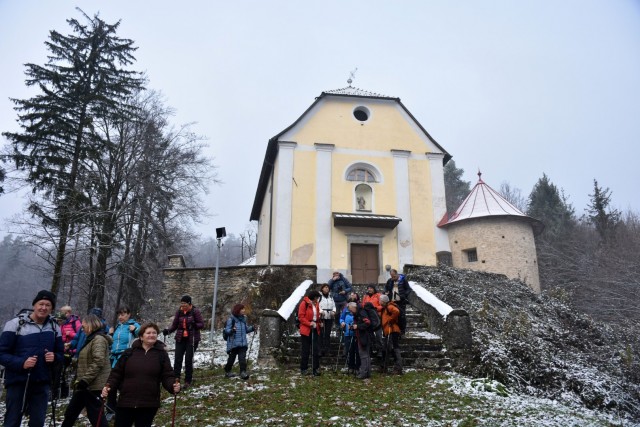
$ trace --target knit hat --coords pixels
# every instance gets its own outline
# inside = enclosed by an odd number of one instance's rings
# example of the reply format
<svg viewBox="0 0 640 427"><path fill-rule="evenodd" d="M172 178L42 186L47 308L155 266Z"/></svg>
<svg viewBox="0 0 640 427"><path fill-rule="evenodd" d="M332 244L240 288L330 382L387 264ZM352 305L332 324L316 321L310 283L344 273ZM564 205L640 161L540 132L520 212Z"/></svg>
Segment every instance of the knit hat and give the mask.
<svg viewBox="0 0 640 427"><path fill-rule="evenodd" d="M32 305L34 305L39 301L43 300L47 300L51 302L52 306L52 308L55 308L56 302L56 295L53 293L49 291L45 290L40 290L34 299L32 303Z"/></svg>
<svg viewBox="0 0 640 427"><path fill-rule="evenodd" d="M101 319L103 315L103 311L102 309L98 307L93 307L95 308L90 309L88 313L88 314L92 314L97 316L97 317Z"/></svg>
<svg viewBox="0 0 640 427"><path fill-rule="evenodd" d="M381 295L379 299L379 300L381 304L386 303L390 302L389 301L389 297L386 295Z"/></svg>
<svg viewBox="0 0 640 427"><path fill-rule="evenodd" d="M191 296L187 295L183 295L180 301L186 303L190 305L192 304L192 300Z"/></svg>
<svg viewBox="0 0 640 427"><path fill-rule="evenodd" d="M245 308L246 307L242 304L237 304L233 306L232 313L235 317L236 316L240 315L241 310Z"/></svg>

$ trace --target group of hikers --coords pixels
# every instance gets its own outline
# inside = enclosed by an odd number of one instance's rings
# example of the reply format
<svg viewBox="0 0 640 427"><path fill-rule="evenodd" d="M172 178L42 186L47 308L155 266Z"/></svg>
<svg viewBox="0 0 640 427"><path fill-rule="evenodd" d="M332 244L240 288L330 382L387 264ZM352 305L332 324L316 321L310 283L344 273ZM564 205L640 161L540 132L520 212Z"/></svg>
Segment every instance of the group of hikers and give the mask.
<svg viewBox="0 0 640 427"><path fill-rule="evenodd" d="M363 298L353 291L351 283L338 271L333 272L332 278L318 290L309 290L297 307L297 313L301 342L301 354L300 371L301 375L320 376L320 359L329 354L333 325L340 339L336 361L336 369L341 357L345 360L344 365L350 373L356 374L358 379L366 379L371 377L372 354L380 358L380 372L387 372L390 354L394 363L391 373L402 374L403 370L399 343L406 330L406 306L410 288L404 276L392 268L383 292L379 293L374 285L369 285ZM311 371L309 371L309 358L311 358Z"/></svg>
<svg viewBox="0 0 640 427"><path fill-rule="evenodd" d="M110 419L115 417L115 427L151 426L160 404L160 386L174 395L192 384L194 354L200 341L200 330L205 326L202 316L188 295L183 296L170 326L163 330L154 322L137 323L128 307L122 307L117 311L118 324L114 327L109 327L99 308L93 308L81 319L73 313L70 306L63 306L55 316L51 316L56 306L56 294L42 289L32 301L33 310L24 310L6 323L0 337L0 364L5 368L6 408L4 427L19 427L23 416L28 415L30 427L42 427L45 422L47 407L50 399L55 419L55 402L58 397L69 397L68 371L75 371L72 394L64 414L63 427L72 427L84 408L92 425L107 427ZM161 331L166 335L175 332L175 359L173 367L163 341L158 340ZM184 384L180 384L183 358L185 362Z"/></svg>
<svg viewBox="0 0 640 427"><path fill-rule="evenodd" d="M160 386L175 395L193 384L193 361L200 339L200 331L205 326L201 312L194 306L190 295L184 295L169 327L162 330L155 322L137 323L128 307L120 307L117 312L118 325L109 327L100 308L93 308L80 319L69 306L63 306L54 317L57 295L44 289L34 297L31 310L24 310L6 323L0 337L0 363L5 369L6 408L4 427L19 427L25 414L29 417L29 427L44 426L49 400L55 420L55 401L72 393L64 414L63 427L72 427L84 408L91 425L106 427L114 416L116 427L150 427L160 405ZM359 378L365 379L371 376L371 352L380 357L382 370L386 370L389 352L394 360L393 373L402 374L402 361L398 342L406 327L406 303L410 289L403 275L391 270L391 276L382 293L378 293L374 285L369 286L362 300L345 277L337 271L319 291L309 290L297 308L301 340L301 374L320 376L320 358L329 354L333 325L340 340L338 355L345 358L345 366ZM223 330L228 358L224 367L225 377L232 378L235 361L239 359L240 379L248 379L247 365L248 333L256 333L257 327L248 324L244 304L235 304ZM166 336L175 332L175 355L173 368L164 343ZM184 383L180 383L183 360L185 367ZM74 377L70 388L68 376ZM309 356L313 369L309 372Z"/></svg>

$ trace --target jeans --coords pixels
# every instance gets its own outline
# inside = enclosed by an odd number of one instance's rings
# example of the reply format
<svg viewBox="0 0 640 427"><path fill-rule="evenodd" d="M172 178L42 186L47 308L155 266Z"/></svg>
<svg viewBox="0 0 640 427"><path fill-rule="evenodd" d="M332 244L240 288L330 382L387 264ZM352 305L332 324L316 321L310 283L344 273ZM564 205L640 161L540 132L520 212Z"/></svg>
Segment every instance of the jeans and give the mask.
<svg viewBox="0 0 640 427"><path fill-rule="evenodd" d="M192 383L193 367L193 358L194 354L197 349L198 343L192 344L188 341L184 341L176 342L175 349L175 353L174 374L176 379L180 379L183 359L185 357L185 383Z"/></svg>
<svg viewBox="0 0 640 427"><path fill-rule="evenodd" d="M72 427L83 409L86 408L88 418L93 426L97 425L99 418L101 426L107 426L108 424L102 407L102 402L99 398L101 391L78 390L74 392L64 414L64 419L62 423L62 427Z"/></svg>
<svg viewBox="0 0 640 427"><path fill-rule="evenodd" d="M227 362L224 368L225 372L227 373L231 372L237 355L239 360L240 372L246 372L247 368L246 354L248 347L244 346L242 347L238 347L232 348L229 353Z"/></svg>
<svg viewBox="0 0 640 427"><path fill-rule="evenodd" d="M28 427L40 427L44 426L50 390L49 383L45 382L40 383L29 383L26 395L26 406L25 415L29 416ZM19 427L21 424L23 401L26 383L16 383L8 386L6 390L6 410L4 422L4 427Z"/></svg>

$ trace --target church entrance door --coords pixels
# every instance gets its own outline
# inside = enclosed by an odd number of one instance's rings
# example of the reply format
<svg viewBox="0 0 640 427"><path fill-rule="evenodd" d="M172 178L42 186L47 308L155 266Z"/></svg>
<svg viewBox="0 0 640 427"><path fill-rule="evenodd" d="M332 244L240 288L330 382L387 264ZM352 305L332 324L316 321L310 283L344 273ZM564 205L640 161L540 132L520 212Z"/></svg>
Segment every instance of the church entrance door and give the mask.
<svg viewBox="0 0 640 427"><path fill-rule="evenodd" d="M351 271L353 283L360 284L378 284L379 271L378 245L360 244L351 244Z"/></svg>

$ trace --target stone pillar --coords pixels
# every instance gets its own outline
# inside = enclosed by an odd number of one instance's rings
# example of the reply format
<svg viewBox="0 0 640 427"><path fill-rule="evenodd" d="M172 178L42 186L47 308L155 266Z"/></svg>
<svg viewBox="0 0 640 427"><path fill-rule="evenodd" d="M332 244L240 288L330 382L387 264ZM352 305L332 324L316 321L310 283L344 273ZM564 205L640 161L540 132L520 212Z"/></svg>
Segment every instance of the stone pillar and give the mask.
<svg viewBox="0 0 640 427"><path fill-rule="evenodd" d="M466 351L471 349L472 345L472 333L469 313L462 309L454 309L446 318L443 336L443 341L445 342L448 349Z"/></svg>
<svg viewBox="0 0 640 427"><path fill-rule="evenodd" d="M171 254L173 255L168 255L168 268L186 268L186 266L183 255L179 254Z"/></svg>
<svg viewBox="0 0 640 427"><path fill-rule="evenodd" d="M270 309L266 309L262 311L260 319L260 347L258 355L258 365L264 367L278 367L278 355L280 348L282 329L284 322L282 318L278 312Z"/></svg>

